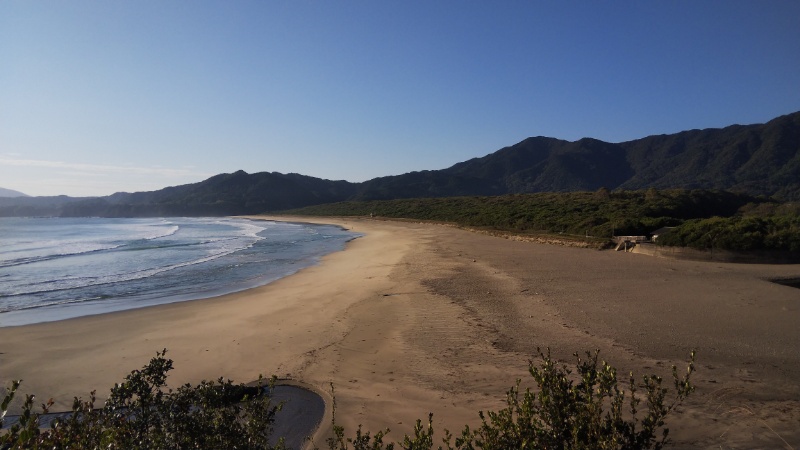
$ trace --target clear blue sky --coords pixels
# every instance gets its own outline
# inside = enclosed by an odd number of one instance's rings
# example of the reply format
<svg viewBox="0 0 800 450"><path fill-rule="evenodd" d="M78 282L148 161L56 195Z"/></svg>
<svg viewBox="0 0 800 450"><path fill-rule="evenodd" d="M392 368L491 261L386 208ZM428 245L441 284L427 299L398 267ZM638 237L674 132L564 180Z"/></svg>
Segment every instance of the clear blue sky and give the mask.
<svg viewBox="0 0 800 450"><path fill-rule="evenodd" d="M357 181L416 170L440 169L540 134L572 141L586 136L614 142L689 129L764 122L800 108L800 2L794 0L746 1L375 1L5 1L0 2L0 186L35 195L107 195L117 191L140 191L199 181L214 174L239 170L293 172L329 179Z"/></svg>

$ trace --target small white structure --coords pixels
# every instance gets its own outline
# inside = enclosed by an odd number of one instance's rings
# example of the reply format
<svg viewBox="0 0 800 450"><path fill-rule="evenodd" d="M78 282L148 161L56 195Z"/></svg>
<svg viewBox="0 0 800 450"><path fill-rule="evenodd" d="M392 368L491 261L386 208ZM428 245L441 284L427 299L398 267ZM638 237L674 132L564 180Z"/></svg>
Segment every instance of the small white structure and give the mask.
<svg viewBox="0 0 800 450"><path fill-rule="evenodd" d="M653 242L655 242L659 236L669 233L671 230L675 228L676 227L662 227L650 233L652 243Z"/></svg>

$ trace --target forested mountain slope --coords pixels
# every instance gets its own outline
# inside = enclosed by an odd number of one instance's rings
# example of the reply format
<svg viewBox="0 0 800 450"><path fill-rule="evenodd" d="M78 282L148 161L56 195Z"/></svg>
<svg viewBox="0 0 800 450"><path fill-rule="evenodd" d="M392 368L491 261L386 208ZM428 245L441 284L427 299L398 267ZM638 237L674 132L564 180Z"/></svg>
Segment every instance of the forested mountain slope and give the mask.
<svg viewBox="0 0 800 450"><path fill-rule="evenodd" d="M327 180L296 174L283 174L275 172L220 174L198 183L166 188L153 192L121 193L95 198L45 197L0 198L0 216L41 215L79 216L198 216L260 213L349 200L382 200L406 198L501 195L521 193L594 191L602 187L612 190L661 189L717 189L752 195L772 196L780 200L800 200L800 111L758 125L734 125L720 129L691 130L669 135L658 135L621 143L609 143L587 137L574 142L545 137L532 137L482 157L458 163L446 169L416 172L377 178L361 183Z"/></svg>

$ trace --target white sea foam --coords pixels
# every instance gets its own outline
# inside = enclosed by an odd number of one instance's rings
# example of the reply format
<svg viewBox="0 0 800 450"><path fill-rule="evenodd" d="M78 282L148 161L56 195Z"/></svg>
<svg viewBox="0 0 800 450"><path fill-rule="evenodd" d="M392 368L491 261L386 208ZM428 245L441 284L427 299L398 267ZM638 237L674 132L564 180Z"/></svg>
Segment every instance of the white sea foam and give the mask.
<svg viewBox="0 0 800 450"><path fill-rule="evenodd" d="M126 309L143 305L205 297L252 287L282 277L314 262L318 256L337 249L354 236L346 232L317 231L318 226L264 221L250 221L239 219L175 218L171 219L16 219L17 227L7 227L1 218L0 225L13 232L1 236L17 253L11 258L3 251L6 261L0 261L0 326L37 322L36 318L69 317L100 311ZM327 236L338 237L339 244L325 244Z"/></svg>
<svg viewBox="0 0 800 450"><path fill-rule="evenodd" d="M19 239L10 244L0 241L0 245L4 248L0 256L0 268L49 260L56 258L79 255L88 253L118 249L137 240L154 240L174 235L180 230L180 226L167 222L160 224L149 224L113 227L115 233L110 237L105 235L99 236L83 236L77 237L63 236L59 239Z"/></svg>
<svg viewBox="0 0 800 450"><path fill-rule="evenodd" d="M50 292L125 282L145 279L153 276L189 266L205 263L252 247L256 240L243 243L241 239L233 240L222 240L212 241L221 245L206 249L207 255L189 261L141 270L118 273L110 273L99 276L64 276L57 280L17 285L17 289L8 291L0 290L0 296L13 296L39 294Z"/></svg>

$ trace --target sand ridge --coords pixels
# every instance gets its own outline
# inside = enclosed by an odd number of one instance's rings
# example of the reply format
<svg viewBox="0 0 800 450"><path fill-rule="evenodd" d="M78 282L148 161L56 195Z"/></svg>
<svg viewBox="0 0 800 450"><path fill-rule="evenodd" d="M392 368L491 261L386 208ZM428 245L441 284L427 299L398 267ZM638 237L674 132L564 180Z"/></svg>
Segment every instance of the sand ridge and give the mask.
<svg viewBox="0 0 800 450"><path fill-rule="evenodd" d="M0 328L0 381L24 378L23 391L57 399L64 408L96 387L100 393L166 346L176 365L171 384L224 377L247 383L262 374L295 379L323 393L335 387L338 421L352 431L360 423L372 431L388 427L396 440L432 411L438 435L478 423L477 411L502 407L505 391L518 379L528 382L527 364L537 347L550 347L556 357L570 362L572 352L596 349L622 372L669 374L670 364L682 365L691 349L698 348L697 393L670 422L677 447L708 448L789 448L800 443L800 319L800 290L768 282L769 277L800 277L800 265L742 265L666 260L646 256L519 242L437 225L350 218L279 218L337 224L366 235L349 243L346 250L326 256L320 264L266 286L222 297L28 326ZM315 442L319 445L327 428L323 427Z"/></svg>

